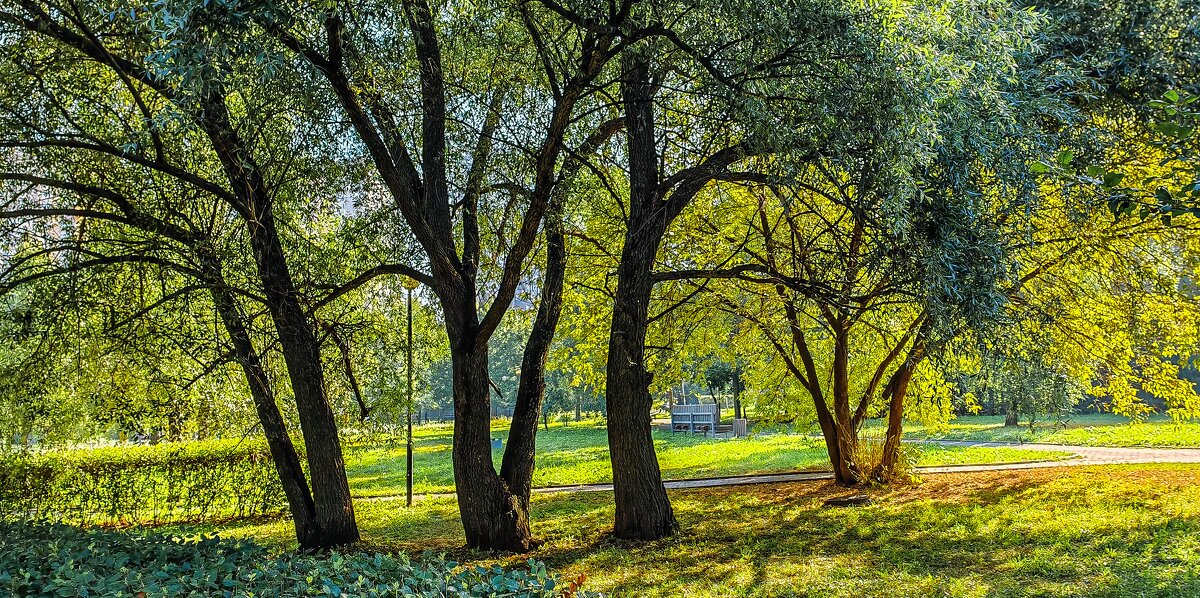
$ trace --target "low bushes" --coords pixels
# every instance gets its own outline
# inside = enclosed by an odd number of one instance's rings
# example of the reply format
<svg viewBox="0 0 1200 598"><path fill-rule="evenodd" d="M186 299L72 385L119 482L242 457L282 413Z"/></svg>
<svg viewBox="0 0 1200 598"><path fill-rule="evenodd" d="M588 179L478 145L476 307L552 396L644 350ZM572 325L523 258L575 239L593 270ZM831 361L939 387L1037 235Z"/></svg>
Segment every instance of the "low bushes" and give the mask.
<svg viewBox="0 0 1200 598"><path fill-rule="evenodd" d="M251 516L279 512L287 505L265 442L226 440L27 454L7 455L0 461L0 518L45 519L75 523L104 524L157 523Z"/></svg>
<svg viewBox="0 0 1200 598"><path fill-rule="evenodd" d="M214 537L185 539L153 533L86 531L62 525L0 523L0 595L32 596L210 597L270 596L283 598L309 596L397 597L532 597L577 596L573 587L564 587L539 563L530 561L528 571L464 566L427 555L415 562L406 557L367 553L294 554L274 555L253 542L224 540Z"/></svg>

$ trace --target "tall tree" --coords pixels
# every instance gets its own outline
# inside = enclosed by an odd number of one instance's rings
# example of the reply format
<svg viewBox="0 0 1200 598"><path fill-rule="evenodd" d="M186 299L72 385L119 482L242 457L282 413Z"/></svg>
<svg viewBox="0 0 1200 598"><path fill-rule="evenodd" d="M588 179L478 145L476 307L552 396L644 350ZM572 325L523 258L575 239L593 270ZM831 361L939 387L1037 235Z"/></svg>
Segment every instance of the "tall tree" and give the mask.
<svg viewBox="0 0 1200 598"><path fill-rule="evenodd" d="M415 0L397 3L301 8L263 3L244 10L213 9L214 30L227 39L240 35L299 59L319 80L311 95L328 99L350 124L360 153L371 164L380 187L403 217L405 231L420 249L429 272L409 273L432 291L441 309L450 345L455 415L453 458L460 513L470 547L523 551L531 547L527 505L537 419L542 399L541 363L557 319L556 272L561 272L556 226L556 190L592 142L601 143L615 131L590 96L611 57L629 6L615 6L586 24L566 19L555 3L483 3L467 13ZM549 211L547 265L542 275L541 307L524 357L529 369L523 375L506 461L498 473L491 460L488 343L513 303ZM400 118L409 112L420 114L416 127Z"/></svg>
<svg viewBox="0 0 1200 598"><path fill-rule="evenodd" d="M717 2L686 6L650 2L636 15L651 22L655 36L626 50L622 58L620 103L626 119L628 195L624 239L617 268L607 366L606 393L616 506L615 534L619 537L649 539L667 536L678 527L663 485L650 435L651 373L646 360L646 340L654 285L665 278L655 276L655 265L668 229L697 196L715 186L767 180L762 164L768 159L803 160L817 151L816 138L834 95L850 92L849 78L867 69L875 50L871 18L837 2L742 3Z"/></svg>
<svg viewBox="0 0 1200 598"><path fill-rule="evenodd" d="M4 146L11 170L0 176L15 190L3 216L11 220L40 220L57 229L32 256L69 256L66 262L31 260L22 255L10 260L5 277L10 288L47 276L128 264L182 276L189 282L164 298L163 304L197 292L208 293L245 375L286 491L300 542L306 549L342 545L359 538L310 308L300 294L278 217L288 200L304 200L304 192L322 188L319 176L302 182L299 164L309 131L293 128L275 93L247 93L246 84L262 76L265 65L240 63L205 54L190 56L163 54L140 9L112 12L90 3L57 4L18 1L0 7L0 20L7 28ZM305 478L262 364L261 351L253 346L243 302L250 298L271 321L272 337L282 352L305 444L310 478ZM319 308L344 292L336 289L310 303ZM250 287L231 282L230 271L253 283Z"/></svg>

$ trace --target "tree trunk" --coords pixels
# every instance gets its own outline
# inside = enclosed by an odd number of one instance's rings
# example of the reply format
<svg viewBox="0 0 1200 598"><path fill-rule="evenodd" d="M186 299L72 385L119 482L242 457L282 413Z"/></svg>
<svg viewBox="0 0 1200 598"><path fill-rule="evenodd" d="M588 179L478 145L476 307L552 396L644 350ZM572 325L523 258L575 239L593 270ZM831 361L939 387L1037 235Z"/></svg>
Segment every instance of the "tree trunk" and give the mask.
<svg viewBox="0 0 1200 598"><path fill-rule="evenodd" d="M512 494L507 484L498 476L492 460L490 418L490 391L488 373L488 353L486 345L481 343L452 317L448 317L453 371L454 410L453 464L460 516L469 548L525 552L532 546L527 509L520 499ZM468 300L473 314L475 300L472 295Z"/></svg>
<svg viewBox="0 0 1200 598"><path fill-rule="evenodd" d="M249 222L250 237L272 320L276 328L298 410L310 473L322 548L340 546L358 541L359 536L334 414L327 398L319 345L310 321L298 300L275 227L272 214L268 211L256 221Z"/></svg>
<svg viewBox="0 0 1200 598"><path fill-rule="evenodd" d="M881 460L872 474L872 478L878 483L889 483L893 479L899 459L902 433L904 401L914 368L907 363L896 371L886 390L890 393L888 415L888 425Z"/></svg>
<svg viewBox="0 0 1200 598"><path fill-rule="evenodd" d="M854 452L844 452L847 442L841 437L842 433L826 407L818 406L817 411L818 421L833 471L836 484L843 487L855 486L862 482L858 467L854 460Z"/></svg>
<svg viewBox="0 0 1200 598"><path fill-rule="evenodd" d="M546 222L547 254L539 307L523 355L520 378L508 441L506 445L500 473L512 493L519 498L527 517L533 472L535 465L535 445L538 415L542 411L545 389L545 366L561 313L566 262L565 239L562 232L561 196L552 203ZM576 409L576 421L580 417Z"/></svg>
<svg viewBox="0 0 1200 598"><path fill-rule="evenodd" d="M645 366L645 343L652 286L651 270L659 238L630 229L618 271L608 354L608 366L606 374L606 402L609 420L607 428L611 458L616 509L615 532L616 537L634 539L657 539L671 534L679 527L663 485L652 438L650 412L653 400L649 391L652 375Z"/></svg>
<svg viewBox="0 0 1200 598"><path fill-rule="evenodd" d="M836 325L834 337L833 378L832 382L834 403L832 414L838 447L839 466L834 469L843 471L843 484L852 485L860 483L863 477L857 454L859 445L857 428L853 425L849 401L849 334L843 321L833 321L830 325Z"/></svg>
<svg viewBox="0 0 1200 598"><path fill-rule="evenodd" d="M1007 402L1005 406L1005 418L1004 427L1015 427L1019 425L1019 416L1018 401L1015 399Z"/></svg>
<svg viewBox="0 0 1200 598"><path fill-rule="evenodd" d="M359 537L334 415L327 399L319 345L310 320L299 300L274 219L271 195L254 158L239 137L231 122L223 99L218 92L206 100L201 120L242 209L259 280L263 287L269 313L276 330L288 372L304 440L320 537L319 548L334 547L356 542Z"/></svg>
<svg viewBox="0 0 1200 598"><path fill-rule="evenodd" d="M313 499L297 453L278 407L259 354L254 347L239 308L224 282L214 260L201 258L202 266L213 277L211 291L216 309L230 338L234 355L245 375L263 432L286 498L293 521L297 540L301 549L308 550L318 549L324 545Z"/></svg>
<svg viewBox="0 0 1200 598"><path fill-rule="evenodd" d="M614 534L621 539L658 539L674 533L678 528L661 476L652 438L650 412L653 403L649 388L652 377L645 364L645 342L648 325L648 311L653 287L652 268L669 220L666 204L657 198L658 162L653 117L654 86L650 80L649 65L645 58L630 54L623 66L622 100L626 120L630 183L629 218L621 260L618 268L606 372L606 406L615 502Z"/></svg>

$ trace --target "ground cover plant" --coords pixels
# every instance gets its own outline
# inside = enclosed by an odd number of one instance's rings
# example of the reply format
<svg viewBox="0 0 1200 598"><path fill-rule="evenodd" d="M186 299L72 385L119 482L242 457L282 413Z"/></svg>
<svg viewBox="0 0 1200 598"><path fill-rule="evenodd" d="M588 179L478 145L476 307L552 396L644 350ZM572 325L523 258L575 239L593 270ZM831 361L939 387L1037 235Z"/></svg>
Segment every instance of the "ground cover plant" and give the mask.
<svg viewBox="0 0 1200 598"><path fill-rule="evenodd" d="M533 560L516 569L463 565L429 554L413 560L403 555L346 552L313 555L272 552L251 540L226 541L216 537L179 537L150 532L108 532L53 525L0 523L0 591L12 596L211 597L271 596L281 598L308 596L492 598L561 596L568 588Z"/></svg>

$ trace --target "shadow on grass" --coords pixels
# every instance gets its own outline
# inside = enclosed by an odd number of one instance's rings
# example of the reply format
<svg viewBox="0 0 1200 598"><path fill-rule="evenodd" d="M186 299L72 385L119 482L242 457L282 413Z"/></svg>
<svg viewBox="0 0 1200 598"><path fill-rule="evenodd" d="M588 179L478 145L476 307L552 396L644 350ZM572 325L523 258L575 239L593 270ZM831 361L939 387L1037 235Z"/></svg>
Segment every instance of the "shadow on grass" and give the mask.
<svg viewBox="0 0 1200 598"><path fill-rule="evenodd" d="M841 509L820 507L823 499L847 492L828 483L676 492L671 495L684 530L674 537L644 544L625 543L605 536L613 513L609 497L555 496L536 504L536 516L550 541L534 555L560 571L590 575L598 589L634 595L766 595L1136 596L1200 596L1200 519L1193 510L1183 517L1168 516L1175 502L1189 498L1157 492L1171 487L1143 488L1141 500L1128 499L1130 484L1081 474L1042 474L1013 476L944 476L917 488L876 491L877 503L868 507ZM560 535L586 529L567 541Z"/></svg>
<svg viewBox="0 0 1200 598"><path fill-rule="evenodd" d="M671 491L671 498L683 530L673 537L641 544L611 537L613 507L610 493L537 495L533 502L533 533L545 543L530 555L505 556L464 550L457 504L451 499L422 500L408 510L400 499L356 503L366 549L445 552L458 561L518 565L532 556L567 577L588 576L587 587L621 596L1014 596L1200 596L1200 466L1154 465L988 472L928 476L922 485L868 490L875 504L849 508L822 507L825 498L852 493L827 482L748 486ZM287 547L287 521L231 529L235 535L252 535Z"/></svg>

